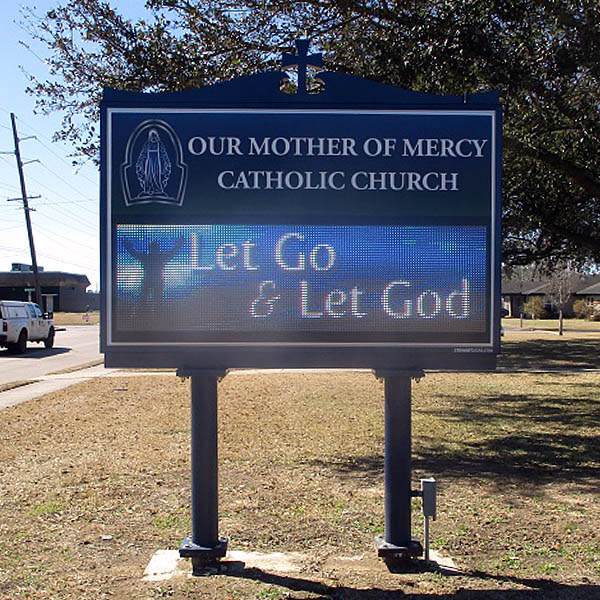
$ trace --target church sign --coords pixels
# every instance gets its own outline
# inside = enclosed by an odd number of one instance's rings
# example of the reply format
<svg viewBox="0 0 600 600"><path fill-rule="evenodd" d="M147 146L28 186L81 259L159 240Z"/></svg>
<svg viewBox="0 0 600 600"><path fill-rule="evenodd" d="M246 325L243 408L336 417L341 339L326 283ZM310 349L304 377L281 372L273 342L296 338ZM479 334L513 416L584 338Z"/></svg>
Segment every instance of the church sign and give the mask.
<svg viewBox="0 0 600 600"><path fill-rule="evenodd" d="M495 93L456 97L432 96L381 85L337 73L321 73L326 88L319 94L307 94L301 77L297 93L287 94L278 90L283 73L265 73L197 90L157 95L105 90L102 108L102 254L103 288L102 345L109 366L162 366L206 368L331 366L335 367L493 369L499 345L499 287L500 107Z"/></svg>

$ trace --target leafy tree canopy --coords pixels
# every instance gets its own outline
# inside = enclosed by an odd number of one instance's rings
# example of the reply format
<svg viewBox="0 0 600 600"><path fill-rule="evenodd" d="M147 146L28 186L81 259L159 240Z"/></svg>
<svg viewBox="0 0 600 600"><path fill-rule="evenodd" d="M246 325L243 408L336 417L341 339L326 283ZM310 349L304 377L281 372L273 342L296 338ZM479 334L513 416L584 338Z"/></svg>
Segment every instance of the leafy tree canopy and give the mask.
<svg viewBox="0 0 600 600"><path fill-rule="evenodd" d="M61 111L65 117L57 137L73 143L83 155L97 157L98 108L102 87L152 91L177 90L211 83L277 66L281 50L289 50L294 38L304 36L325 53L325 67L416 90L450 95L498 88L505 109L503 197L504 259L507 264L519 265L542 259L600 261L600 162L597 155L600 144L600 3L596 0L371 0L244 1L147 0L144 19L130 20L102 0L65 0L42 17L24 13L32 36L46 43L51 52L49 80L32 80L30 88L42 111Z"/></svg>

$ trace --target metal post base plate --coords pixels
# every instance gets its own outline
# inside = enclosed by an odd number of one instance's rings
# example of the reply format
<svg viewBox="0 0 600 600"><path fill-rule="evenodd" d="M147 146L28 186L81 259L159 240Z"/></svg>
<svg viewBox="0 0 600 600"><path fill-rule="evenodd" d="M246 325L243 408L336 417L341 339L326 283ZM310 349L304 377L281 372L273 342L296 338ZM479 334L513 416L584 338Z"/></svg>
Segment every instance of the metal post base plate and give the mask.
<svg viewBox="0 0 600 600"><path fill-rule="evenodd" d="M384 536L376 536L375 541L378 557L382 558L385 560L409 560L418 558L423 555L423 548L420 542L417 538L412 538L409 546L398 546L386 542Z"/></svg>
<svg viewBox="0 0 600 600"><path fill-rule="evenodd" d="M189 537L184 539L179 549L180 558L192 558L193 575L201 575L204 568L218 566L220 559L226 556L229 538L219 538L217 545L211 548L197 545Z"/></svg>

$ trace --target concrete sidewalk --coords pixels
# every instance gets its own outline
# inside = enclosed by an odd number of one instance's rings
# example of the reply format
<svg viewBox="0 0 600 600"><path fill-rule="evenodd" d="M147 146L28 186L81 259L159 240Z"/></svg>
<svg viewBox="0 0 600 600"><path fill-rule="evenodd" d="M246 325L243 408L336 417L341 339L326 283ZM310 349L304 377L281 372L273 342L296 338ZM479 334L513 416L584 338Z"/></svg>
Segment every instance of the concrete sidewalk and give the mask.
<svg viewBox="0 0 600 600"><path fill-rule="evenodd" d="M64 374L46 375L40 376L35 378L35 383L26 384L0 393L0 410L70 386L85 381L98 377L102 377L110 375L117 371L117 369L107 369L102 365L83 369Z"/></svg>
<svg viewBox="0 0 600 600"><path fill-rule="evenodd" d="M175 371L132 371L115 368L105 368L103 364L63 374L43 375L35 378L33 383L26 384L0 393L0 410L76 384L100 377L130 377L153 376L175 376ZM228 371L230 375L281 374L287 372L347 372L347 369L236 369ZM369 370L356 369L352 371L362 371L369 372Z"/></svg>
<svg viewBox="0 0 600 600"><path fill-rule="evenodd" d="M0 393L0 410L70 386L79 383L100 377L175 376L175 371L131 371L114 368L105 368L102 364L94 367L86 368L69 373L39 376L35 379L35 383L26 384ZM235 375L254 375L258 374L271 375L296 372L313 373L336 372L373 372L369 369L338 369L332 368L310 369L233 369L228 372L228 376ZM531 368L498 367L494 373L499 375L508 373L547 374L595 374L600 373L600 369L594 368L549 368L545 369ZM444 372L442 371L432 371L431 374Z"/></svg>

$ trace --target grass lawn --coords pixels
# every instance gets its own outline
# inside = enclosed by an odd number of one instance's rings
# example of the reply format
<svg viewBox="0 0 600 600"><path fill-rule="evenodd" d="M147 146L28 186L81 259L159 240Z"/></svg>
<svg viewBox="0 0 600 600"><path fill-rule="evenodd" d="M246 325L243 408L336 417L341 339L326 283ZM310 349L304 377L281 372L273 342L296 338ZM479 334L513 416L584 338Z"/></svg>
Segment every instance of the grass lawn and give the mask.
<svg viewBox="0 0 600 600"><path fill-rule="evenodd" d="M91 311L87 313L54 312L53 317L55 325L61 326L70 325L95 325L99 323L99 311Z"/></svg>
<svg viewBox="0 0 600 600"><path fill-rule="evenodd" d="M291 599L380 600L405 597L414 600L584 600L600 597L600 401L600 374L430 374L414 385L414 487L422 476L434 476L439 480L438 519L432 525L432 547L455 560L462 573L451 577L432 572L392 575L375 556L373 536L383 531L383 384L366 373L229 375L220 383L220 534L231 536L230 549L270 552L296 551L306 555L301 572L284 575L249 568L237 574L154 582L141 582L143 570L156 549L176 548L189 530L189 383L168 375L93 380L0 412L0 599L145 599L149 598L270 600ZM414 500L414 534L423 535L419 503Z"/></svg>
<svg viewBox="0 0 600 600"><path fill-rule="evenodd" d="M582 319L572 319L563 319L563 327L565 331L576 331L583 332L587 331L600 333L600 321L590 321ZM557 332L559 324L558 319L523 319L523 329L543 329ZM501 320L505 329L520 329L520 318L506 318Z"/></svg>
<svg viewBox="0 0 600 600"><path fill-rule="evenodd" d="M501 341L502 352L499 358L499 368L517 369L600 369L600 330L574 331L567 329L562 337L553 332L542 330L528 331L505 329L505 334Z"/></svg>

